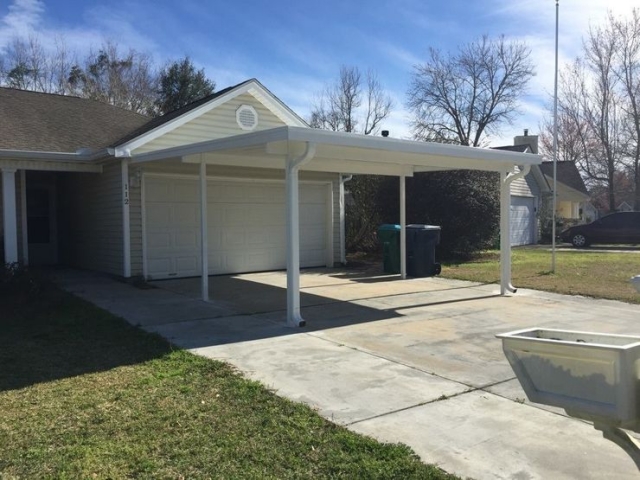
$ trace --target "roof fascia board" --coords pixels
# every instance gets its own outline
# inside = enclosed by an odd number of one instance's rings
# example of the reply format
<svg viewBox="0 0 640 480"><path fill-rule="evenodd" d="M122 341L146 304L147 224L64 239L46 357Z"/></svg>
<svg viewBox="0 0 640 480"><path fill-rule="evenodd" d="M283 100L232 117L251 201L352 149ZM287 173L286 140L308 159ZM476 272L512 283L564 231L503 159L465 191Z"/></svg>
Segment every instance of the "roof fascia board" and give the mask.
<svg viewBox="0 0 640 480"><path fill-rule="evenodd" d="M74 172L102 173L102 165L94 163L78 162L57 160L57 161L38 159L10 159L0 158L0 169L5 168L19 170L55 171Z"/></svg>
<svg viewBox="0 0 640 480"><path fill-rule="evenodd" d="M295 141L322 143L330 143L335 146L356 147L383 150L392 152L411 153L492 161L500 164L523 165L534 165L542 163L542 156L526 153L503 151L465 146L425 142L360 135L342 132L335 132L310 128L288 127L288 140Z"/></svg>
<svg viewBox="0 0 640 480"><path fill-rule="evenodd" d="M72 152L51 152L39 151L17 150L0 150L0 158L23 159L36 159L42 161L63 161L82 162L89 163L93 161L110 155L109 150L105 149L96 152L92 152L88 154Z"/></svg>
<svg viewBox="0 0 640 480"><path fill-rule="evenodd" d="M502 171L509 170L515 165L535 165L541 163L542 156L525 153L499 152L493 150L459 146L373 137L337 132L332 132L309 128L284 126L271 129L161 150L133 156L135 163L139 163L170 158L175 158L198 154L249 148L264 145L266 149L265 154L285 155L289 152L290 142L310 142L335 146L371 149L399 153L426 155L465 161L480 161L485 164L475 166L470 163L465 166L457 166L461 168ZM285 142L279 146L277 142Z"/></svg>
<svg viewBox="0 0 640 480"><path fill-rule="evenodd" d="M296 126L304 128L310 128L308 124L299 116L278 98L267 89L257 80L253 80L249 86L248 93L252 94L257 99L264 104L282 121L289 126Z"/></svg>

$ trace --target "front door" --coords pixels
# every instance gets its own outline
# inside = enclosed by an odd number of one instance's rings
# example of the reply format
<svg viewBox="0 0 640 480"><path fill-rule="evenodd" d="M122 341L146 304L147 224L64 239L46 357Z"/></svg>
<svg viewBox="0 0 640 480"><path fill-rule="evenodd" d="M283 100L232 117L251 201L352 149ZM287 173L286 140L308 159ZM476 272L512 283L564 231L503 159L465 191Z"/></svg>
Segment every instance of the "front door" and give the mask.
<svg viewBox="0 0 640 480"><path fill-rule="evenodd" d="M55 191L55 182L40 183L32 182L28 179L26 196L27 204L27 219L29 258L29 265L52 265L58 263L57 246Z"/></svg>

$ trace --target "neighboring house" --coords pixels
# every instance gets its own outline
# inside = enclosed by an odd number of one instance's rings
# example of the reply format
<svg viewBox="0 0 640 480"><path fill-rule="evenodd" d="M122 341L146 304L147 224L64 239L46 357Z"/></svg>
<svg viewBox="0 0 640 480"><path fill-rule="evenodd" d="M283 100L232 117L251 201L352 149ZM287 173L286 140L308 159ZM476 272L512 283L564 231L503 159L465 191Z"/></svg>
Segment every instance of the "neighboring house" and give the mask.
<svg viewBox="0 0 640 480"><path fill-rule="evenodd" d="M327 131L312 128L254 78L152 120L93 100L0 88L0 149L2 240L3 261L30 264L60 264L99 271L127 278L138 276L154 279L201 276L203 299L208 299L208 275L282 269L287 268L287 322L293 326L303 324L300 315L299 267L332 265L342 259L344 226L342 174L374 174L400 177L401 190L399 212L404 212L404 178L418 172L452 169L471 169L504 173L501 182L503 222L509 221L506 201L514 168L540 164L540 158L534 155ZM501 292L511 291L508 237L501 240Z"/></svg>
<svg viewBox="0 0 640 480"><path fill-rule="evenodd" d="M543 210L551 211L553 176L553 162L542 162L542 164L532 166L528 175L513 182L511 189L511 246L534 244L539 241L541 224L540 217ZM576 220L580 219L585 220L583 209L588 204L589 196L584 183L574 163L570 162L557 162L557 214L561 217ZM498 150L538 154L538 135L529 135L526 129L524 135L514 137L514 145L494 148Z"/></svg>

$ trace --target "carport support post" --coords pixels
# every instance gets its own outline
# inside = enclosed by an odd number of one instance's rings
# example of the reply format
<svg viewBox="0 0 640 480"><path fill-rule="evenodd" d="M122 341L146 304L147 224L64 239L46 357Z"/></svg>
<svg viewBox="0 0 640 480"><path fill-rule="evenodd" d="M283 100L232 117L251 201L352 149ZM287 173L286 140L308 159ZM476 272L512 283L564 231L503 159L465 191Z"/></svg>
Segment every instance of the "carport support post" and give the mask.
<svg viewBox="0 0 640 480"><path fill-rule="evenodd" d="M530 166L528 165L523 167L519 167L520 171L517 173L506 171L500 173L500 261L501 275L500 292L502 296L509 292L515 294L516 290L511 283L511 247L510 228L511 194L510 187L512 182L527 175L530 170Z"/></svg>
<svg viewBox="0 0 640 480"><path fill-rule="evenodd" d="M399 178L400 184L400 191L399 195L400 199L400 223L401 227L400 234L400 255L401 277L402 279L406 279L407 275L406 252L406 177L402 174Z"/></svg>
<svg viewBox="0 0 640 480"><path fill-rule="evenodd" d="M300 166L311 160L315 154L315 144L307 142L305 152L299 157L295 158L287 157L285 166L286 176L286 213L287 243L286 247L287 271L287 327L299 327L304 326L305 322L301 315L300 308L300 260L299 255L300 249L299 226L299 180L298 176Z"/></svg>
<svg viewBox="0 0 640 480"><path fill-rule="evenodd" d="M208 230L207 207L207 188L206 165L205 161L200 161L200 168L199 177L200 183L201 237L201 273L202 301L209 301L208 263Z"/></svg>
<svg viewBox="0 0 640 480"><path fill-rule="evenodd" d="M12 169L2 168L2 191L4 242L4 259L5 263L18 263L17 215L16 202L16 186L15 179L16 169Z"/></svg>

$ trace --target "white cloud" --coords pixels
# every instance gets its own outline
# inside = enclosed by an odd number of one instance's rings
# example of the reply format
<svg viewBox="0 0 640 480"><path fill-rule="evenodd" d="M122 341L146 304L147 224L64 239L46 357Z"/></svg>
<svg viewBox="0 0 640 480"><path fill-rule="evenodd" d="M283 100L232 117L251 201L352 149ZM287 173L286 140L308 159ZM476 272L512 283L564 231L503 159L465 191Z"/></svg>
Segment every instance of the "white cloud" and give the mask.
<svg viewBox="0 0 640 480"><path fill-rule="evenodd" d="M42 21L43 16L45 9L44 3L39 0L15 0L8 8L8 13L0 19L0 49L3 49L14 37L28 35L35 31Z"/></svg>

